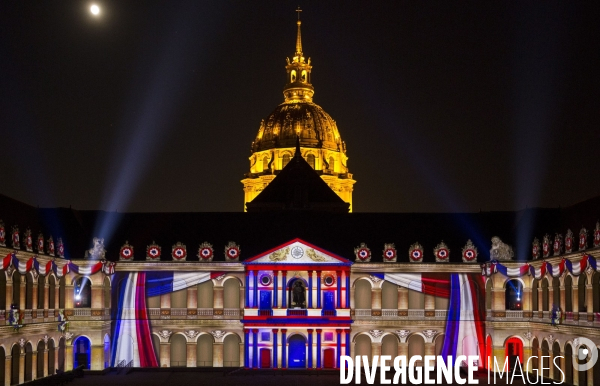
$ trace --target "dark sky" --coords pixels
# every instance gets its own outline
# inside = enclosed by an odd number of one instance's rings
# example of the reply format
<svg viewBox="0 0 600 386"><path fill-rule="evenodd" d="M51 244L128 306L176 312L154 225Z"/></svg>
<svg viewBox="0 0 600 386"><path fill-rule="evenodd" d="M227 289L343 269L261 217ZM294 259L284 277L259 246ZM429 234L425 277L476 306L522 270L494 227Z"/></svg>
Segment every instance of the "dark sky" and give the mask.
<svg viewBox="0 0 600 386"><path fill-rule="evenodd" d="M355 175L354 209L361 212L375 212L511 210L534 206L556 207L568 205L600 194L599 162L600 136L600 13L593 2L397 2L301 1L304 55L312 57L315 100L334 118L347 145L350 171ZM240 180L249 167L249 148L262 120L283 100L285 58L294 52L297 1L118 1L96 1L102 10L100 18L91 17L88 1L3 1L0 6L0 192L34 205L129 211L242 211L243 194Z"/></svg>

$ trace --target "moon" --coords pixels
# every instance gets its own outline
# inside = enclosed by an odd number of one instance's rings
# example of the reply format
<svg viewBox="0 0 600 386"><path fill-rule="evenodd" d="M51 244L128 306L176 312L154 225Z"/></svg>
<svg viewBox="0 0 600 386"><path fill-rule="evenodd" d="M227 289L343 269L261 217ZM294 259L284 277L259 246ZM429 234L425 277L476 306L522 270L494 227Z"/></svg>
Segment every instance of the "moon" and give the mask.
<svg viewBox="0 0 600 386"><path fill-rule="evenodd" d="M95 16L99 15L100 11L100 9L98 5L93 4L90 8L90 12Z"/></svg>

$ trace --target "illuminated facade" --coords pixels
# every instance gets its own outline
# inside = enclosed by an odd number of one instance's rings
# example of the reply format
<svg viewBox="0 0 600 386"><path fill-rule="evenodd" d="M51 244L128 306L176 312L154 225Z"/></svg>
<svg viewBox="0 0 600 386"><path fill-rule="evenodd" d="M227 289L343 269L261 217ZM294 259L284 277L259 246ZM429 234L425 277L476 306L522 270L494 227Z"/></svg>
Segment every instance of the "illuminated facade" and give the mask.
<svg viewBox="0 0 600 386"><path fill-rule="evenodd" d="M246 203L251 202L275 177L293 157L296 139L300 138L301 154L334 192L352 207L352 192L355 181L348 168L348 157L346 153L346 144L341 138L336 122L319 106L313 102L314 88L311 82L312 60L304 57L301 40L301 23L298 19L298 27L296 49L291 61L288 57L286 68L288 82L283 90L284 100L260 125L259 131L252 145L250 160L250 170L242 181L244 188L244 209Z"/></svg>

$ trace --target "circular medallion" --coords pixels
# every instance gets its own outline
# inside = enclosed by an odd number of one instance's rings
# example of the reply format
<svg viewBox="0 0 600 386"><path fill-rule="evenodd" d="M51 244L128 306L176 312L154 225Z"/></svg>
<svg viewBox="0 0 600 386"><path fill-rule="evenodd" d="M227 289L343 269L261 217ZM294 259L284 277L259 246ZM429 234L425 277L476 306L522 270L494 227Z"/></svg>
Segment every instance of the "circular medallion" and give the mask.
<svg viewBox="0 0 600 386"><path fill-rule="evenodd" d="M212 257L213 253L213 252L211 248L202 248L199 253L200 257L204 259L208 259Z"/></svg>
<svg viewBox="0 0 600 386"><path fill-rule="evenodd" d="M133 257L133 252L132 248L128 247L122 247L120 253L121 257L124 259L129 259Z"/></svg>
<svg viewBox="0 0 600 386"><path fill-rule="evenodd" d="M421 259L422 257L422 251L418 249L416 249L412 251L411 256L410 254L411 259L416 261Z"/></svg>
<svg viewBox="0 0 600 386"><path fill-rule="evenodd" d="M384 257L388 260L393 260L396 256L396 250L391 248L389 248L384 251Z"/></svg>
<svg viewBox="0 0 600 386"><path fill-rule="evenodd" d="M178 259L182 259L186 257L186 253L185 249L181 247L178 247L173 250L173 257L174 257Z"/></svg>
<svg viewBox="0 0 600 386"><path fill-rule="evenodd" d="M260 281L261 285L266 286L270 285L272 280L270 275L266 274L260 277Z"/></svg>
<svg viewBox="0 0 600 386"><path fill-rule="evenodd" d="M437 253L437 257L441 259L447 259L448 255L448 250L446 249L440 249Z"/></svg>
<svg viewBox="0 0 600 386"><path fill-rule="evenodd" d="M291 256L295 259L299 259L303 257L304 253L303 249L299 246L294 246L291 250Z"/></svg>
<svg viewBox="0 0 600 386"><path fill-rule="evenodd" d="M236 259L239 255L239 249L235 247L230 247L232 248L228 248L226 252L228 258L231 259Z"/></svg>
<svg viewBox="0 0 600 386"><path fill-rule="evenodd" d="M357 256L362 260L366 260L369 256L369 252L366 248L362 248L357 252Z"/></svg>
<svg viewBox="0 0 600 386"><path fill-rule="evenodd" d="M329 274L325 276L323 281L326 286L332 286L335 282L335 280L333 276Z"/></svg>
<svg viewBox="0 0 600 386"><path fill-rule="evenodd" d="M476 257L476 254L474 250L472 249L467 249L464 253L463 257L464 255L465 260L471 261L472 260Z"/></svg>
<svg viewBox="0 0 600 386"><path fill-rule="evenodd" d="M148 255L153 258L158 258L160 255L160 251L158 247L152 247L148 249Z"/></svg>

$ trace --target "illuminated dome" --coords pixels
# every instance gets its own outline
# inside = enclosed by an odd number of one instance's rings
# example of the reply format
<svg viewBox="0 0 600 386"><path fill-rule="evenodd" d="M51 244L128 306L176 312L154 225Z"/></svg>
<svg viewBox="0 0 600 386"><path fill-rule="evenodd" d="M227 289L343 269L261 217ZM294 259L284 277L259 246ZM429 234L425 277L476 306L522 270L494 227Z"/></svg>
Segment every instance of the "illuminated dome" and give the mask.
<svg viewBox="0 0 600 386"><path fill-rule="evenodd" d="M318 105L313 102L314 88L311 82L311 58L306 59L303 54L301 40L301 21L297 20L297 29L296 49L292 59L286 58L287 84L283 88L284 102L275 108L273 112L261 121L258 133L251 145L250 170L242 181L245 194L244 203L250 202L262 192L265 188L286 166L294 156L298 137L300 154L315 171L340 198L349 204L352 212L352 194L354 181L347 165L346 145L341 138L335 121Z"/></svg>

